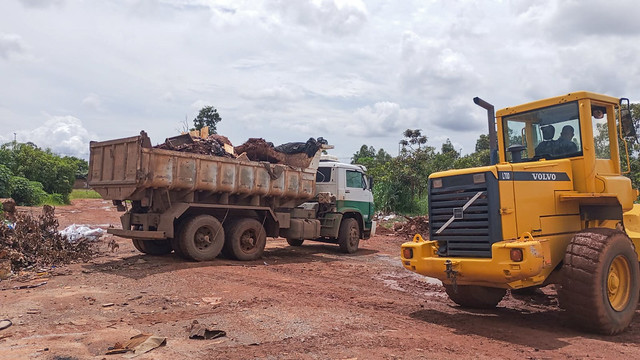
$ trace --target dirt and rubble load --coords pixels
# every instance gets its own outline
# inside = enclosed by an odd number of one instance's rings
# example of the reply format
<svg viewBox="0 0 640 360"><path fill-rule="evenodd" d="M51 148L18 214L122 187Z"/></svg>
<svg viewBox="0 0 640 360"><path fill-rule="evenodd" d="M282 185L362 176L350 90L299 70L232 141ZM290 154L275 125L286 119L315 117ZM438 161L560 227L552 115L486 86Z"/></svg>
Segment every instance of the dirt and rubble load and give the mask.
<svg viewBox="0 0 640 360"><path fill-rule="evenodd" d="M17 212L13 200L8 200L3 203L5 211L1 217L0 230L0 259L10 259L13 271L34 266L47 266L65 264L78 260L88 261L96 252L93 242L81 239L72 243L63 235L58 232L58 222L55 216L53 207L45 205L41 215L35 216L29 213Z"/></svg>
<svg viewBox="0 0 640 360"><path fill-rule="evenodd" d="M214 134L204 138L188 134L184 134L175 137L167 138L164 143L154 146L154 148L192 153L225 157L234 158L234 154L230 153L225 149L225 145L229 145L229 149L233 149L231 143L225 136Z"/></svg>
<svg viewBox="0 0 640 360"><path fill-rule="evenodd" d="M232 144L228 138L222 135L214 134L202 137L188 133L173 137L167 138L164 143L154 146L153 148L199 154L225 157L230 158L236 158L240 160L261 161L304 168L308 167L311 160L323 144L327 144L327 141L321 137L316 139L310 138L305 142L292 142L283 144L276 146L272 143L260 138L251 138L243 144L234 148Z"/></svg>
<svg viewBox="0 0 640 360"><path fill-rule="evenodd" d="M292 142L283 144L276 146L272 143L260 138L251 138L242 145L235 147L235 153L240 154L245 153L249 160L256 161L266 161L271 163L282 164L303 168L308 167L311 160L321 146L327 144L327 141L321 137L316 138L318 139L310 138L305 142Z"/></svg>
<svg viewBox="0 0 640 360"><path fill-rule="evenodd" d="M423 238L427 239L429 236L429 221L427 216L416 216L414 217L406 217L407 221L405 222L398 222L394 224L393 229L396 234L411 239L413 238L415 234L420 234Z"/></svg>

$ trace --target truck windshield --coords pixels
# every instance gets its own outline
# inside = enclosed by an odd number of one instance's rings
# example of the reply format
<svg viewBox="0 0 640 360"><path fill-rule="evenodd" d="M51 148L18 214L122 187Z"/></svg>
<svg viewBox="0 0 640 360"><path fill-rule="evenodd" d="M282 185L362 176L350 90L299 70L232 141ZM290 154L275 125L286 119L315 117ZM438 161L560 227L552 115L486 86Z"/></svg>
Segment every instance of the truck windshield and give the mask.
<svg viewBox="0 0 640 360"><path fill-rule="evenodd" d="M577 156L582 154L581 137L581 132L579 120L579 108L576 101L503 117L503 123L506 159L510 162L539 160L543 158L548 159L556 159Z"/></svg>

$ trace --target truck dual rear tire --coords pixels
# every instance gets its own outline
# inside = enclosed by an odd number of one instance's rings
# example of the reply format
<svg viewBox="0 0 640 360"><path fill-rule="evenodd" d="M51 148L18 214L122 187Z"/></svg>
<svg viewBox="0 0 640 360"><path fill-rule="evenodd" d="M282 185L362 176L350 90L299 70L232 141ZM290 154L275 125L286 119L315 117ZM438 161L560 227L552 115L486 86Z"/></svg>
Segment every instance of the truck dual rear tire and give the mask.
<svg viewBox="0 0 640 360"><path fill-rule="evenodd" d="M179 235L180 239L178 245L182 254L187 258L196 261L207 261L215 259L219 254L224 244L225 234L224 230L221 224L215 217L208 215L199 215L188 220L184 225Z"/></svg>
<svg viewBox="0 0 640 360"><path fill-rule="evenodd" d="M226 231L226 239L224 243L224 254L229 257L243 261L247 261L259 259L263 254L266 243L266 232L263 226L258 220L251 218L242 218L233 220L225 227Z"/></svg>
<svg viewBox="0 0 640 360"><path fill-rule="evenodd" d="M289 239L287 238L286 240L289 245L291 246L298 247L302 245L304 241L303 239Z"/></svg>
<svg viewBox="0 0 640 360"><path fill-rule="evenodd" d="M452 285L444 285L446 293L452 301L461 306L469 308L482 309L486 309L495 308L497 305L503 298L506 293L506 289L488 287L471 285L458 285L455 291Z"/></svg>
<svg viewBox="0 0 640 360"><path fill-rule="evenodd" d="M587 229L575 234L570 243L565 254L561 282L558 294L560 304L575 324L584 329L608 335L612 335L622 332L631 322L639 302L640 272L637 254L632 242L624 232L612 229Z"/></svg>
<svg viewBox="0 0 640 360"><path fill-rule="evenodd" d="M342 252L351 254L357 252L360 238L360 231L358 223L356 219L352 218L347 218L342 220L342 222L340 225L338 236L338 242L340 249Z"/></svg>

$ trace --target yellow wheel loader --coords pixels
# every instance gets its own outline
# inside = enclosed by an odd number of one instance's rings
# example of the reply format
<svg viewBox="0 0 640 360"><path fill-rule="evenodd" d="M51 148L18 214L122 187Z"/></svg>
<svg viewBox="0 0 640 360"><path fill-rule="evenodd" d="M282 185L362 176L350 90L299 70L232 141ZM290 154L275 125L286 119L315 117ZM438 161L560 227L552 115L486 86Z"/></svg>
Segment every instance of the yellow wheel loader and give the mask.
<svg viewBox="0 0 640 360"><path fill-rule="evenodd" d="M606 334L618 334L629 325L638 306L639 290L640 205L634 205L638 192L621 170L620 149L629 169L627 140L637 141L628 100L582 91L503 109L494 114L493 106L478 98L473 101L487 110L492 158L490 166L433 173L428 179L430 234L417 234L412 241L402 245L401 258L404 267L414 272L441 280L450 299L462 306L476 308L493 308L499 303L508 290L534 288L556 283L560 305L580 329Z"/></svg>

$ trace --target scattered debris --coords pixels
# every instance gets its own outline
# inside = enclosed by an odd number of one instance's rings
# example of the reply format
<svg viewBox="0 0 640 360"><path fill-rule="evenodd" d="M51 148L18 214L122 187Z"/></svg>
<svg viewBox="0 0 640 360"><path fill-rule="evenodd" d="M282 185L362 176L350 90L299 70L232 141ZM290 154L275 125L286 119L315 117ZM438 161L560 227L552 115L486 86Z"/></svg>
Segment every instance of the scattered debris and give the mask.
<svg viewBox="0 0 640 360"><path fill-rule="evenodd" d="M158 347L166 345L166 337L155 336L155 335L141 333L130 338L130 340L123 345L119 343L114 344L114 346L109 348L105 354L107 355L128 353L131 352L134 354L125 355L125 357L131 358L148 352Z"/></svg>
<svg viewBox="0 0 640 360"><path fill-rule="evenodd" d="M197 320L193 320L193 321L189 329L190 334L189 335L189 339L208 340L226 336L226 332L221 330L213 329L204 324L200 324Z"/></svg>
<svg viewBox="0 0 640 360"><path fill-rule="evenodd" d="M30 289L42 286L48 283L46 282L48 281L44 281L36 283L21 285L15 286L9 289L16 290ZM9 290L4 288L2 289L0 289L1 290Z"/></svg>
<svg viewBox="0 0 640 360"><path fill-rule="evenodd" d="M428 216L417 216L413 217L406 217L407 221L394 223L393 229L396 234L404 236L412 240L415 234L420 234L423 238L427 239L429 235L429 225Z"/></svg>
<svg viewBox="0 0 640 360"><path fill-rule="evenodd" d="M8 319L2 319L4 320L0 320L0 330L3 330L11 326L12 326L13 323Z"/></svg>
<svg viewBox="0 0 640 360"><path fill-rule="evenodd" d="M81 239L85 239L91 241L96 241L105 233L103 229L99 228L92 228L86 225L71 224L63 230L59 231L59 233L67 238L70 243L74 243Z"/></svg>
<svg viewBox="0 0 640 360"><path fill-rule="evenodd" d="M311 160L316 153L327 141L321 137L317 139L311 138L305 143L299 142L283 144L275 147L272 142L268 142L261 138L251 138L243 144L235 148L236 154L246 154L249 160L254 161L264 161L272 163L289 165L289 166L305 168L309 166Z"/></svg>
<svg viewBox="0 0 640 360"><path fill-rule="evenodd" d="M11 265L11 261L8 259L0 259L0 280L2 280L6 279L12 275Z"/></svg>
<svg viewBox="0 0 640 360"><path fill-rule="evenodd" d="M112 307L116 304L114 303L107 303L100 305L104 308L108 307Z"/></svg>
<svg viewBox="0 0 640 360"><path fill-rule="evenodd" d="M57 231L59 225L52 206L45 205L41 215L35 216L28 213L16 212L15 209L10 212L5 211L1 220L15 219L14 226L8 226L4 221L0 221L0 259L7 259L11 261L11 265L14 272L20 269L30 269L69 263L78 260L88 261L96 253L93 243L85 238L79 239L74 242L70 242L67 237Z"/></svg>

